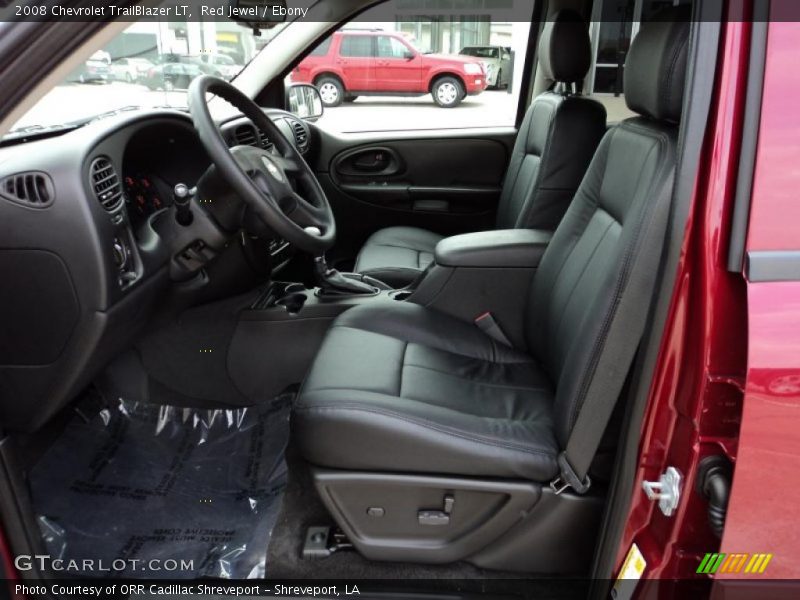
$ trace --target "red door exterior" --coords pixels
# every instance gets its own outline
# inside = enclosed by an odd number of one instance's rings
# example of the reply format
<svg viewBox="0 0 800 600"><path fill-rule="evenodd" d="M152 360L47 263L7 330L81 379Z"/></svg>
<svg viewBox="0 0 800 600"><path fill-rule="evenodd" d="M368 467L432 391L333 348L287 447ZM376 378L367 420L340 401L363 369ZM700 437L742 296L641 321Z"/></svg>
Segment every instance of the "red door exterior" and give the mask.
<svg viewBox="0 0 800 600"><path fill-rule="evenodd" d="M713 104L674 291L642 432L639 465L628 518L617 556L618 569L632 544L637 543L647 563L644 579L695 579L699 584L713 576L696 573L706 553L771 553L768 569L758 575L759 580L800 577L800 534L796 533L800 510L800 341L800 281L747 282L745 274L728 272L727 261L744 115L752 23L733 18L723 26ZM755 177L751 200L747 253L767 250L800 251L800 111L796 110L800 86L800 71L797 67L800 22L770 22ZM735 465L730 503L722 543L711 532L707 519L707 504L694 489L699 460L711 454L725 456ZM643 480L656 480L668 465L677 467L684 477L680 504L674 516L666 518L641 490ZM715 582L729 577L755 577L742 572L737 575L713 575ZM750 2L734 3L737 17ZM652 585L639 584L638 592L652 591Z"/></svg>
<svg viewBox="0 0 800 600"><path fill-rule="evenodd" d="M422 76L422 57L397 37L385 35L376 36L377 49L375 67L376 89L388 91L409 92L415 92L420 90L420 84ZM408 52L413 54L413 58L408 58L404 55Z"/></svg>
<svg viewBox="0 0 800 600"><path fill-rule="evenodd" d="M774 554L762 577L777 579L797 579L800 575L800 495L800 311L800 281L747 281L749 343L747 376L737 464L725 533L720 551L725 553L748 551ZM747 253L779 252L790 259L793 252L800 258L800 112L797 107L800 90L800 70L798 66L798 41L800 37L800 23L775 21L769 24L761 120L747 244Z"/></svg>
<svg viewBox="0 0 800 600"><path fill-rule="evenodd" d="M376 89L374 71L374 36L350 33L334 37L334 46L332 50L336 67L341 73L346 90L365 91Z"/></svg>

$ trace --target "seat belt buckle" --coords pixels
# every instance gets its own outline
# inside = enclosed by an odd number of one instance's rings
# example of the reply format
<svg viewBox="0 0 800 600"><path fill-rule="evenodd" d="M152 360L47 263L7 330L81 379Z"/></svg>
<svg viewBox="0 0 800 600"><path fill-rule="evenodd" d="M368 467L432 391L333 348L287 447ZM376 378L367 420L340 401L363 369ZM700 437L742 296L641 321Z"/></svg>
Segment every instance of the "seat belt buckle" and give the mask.
<svg viewBox="0 0 800 600"><path fill-rule="evenodd" d="M506 336L493 316L491 312L488 311L483 313L474 319L474 324L487 335L496 341L507 346L512 347L510 340Z"/></svg>
<svg viewBox="0 0 800 600"><path fill-rule="evenodd" d="M558 463L560 470L560 474L550 482L550 487L557 496L571 487L577 494L584 494L590 489L591 485L590 477L586 475L583 480L580 479L566 458L565 452L561 452L558 457Z"/></svg>

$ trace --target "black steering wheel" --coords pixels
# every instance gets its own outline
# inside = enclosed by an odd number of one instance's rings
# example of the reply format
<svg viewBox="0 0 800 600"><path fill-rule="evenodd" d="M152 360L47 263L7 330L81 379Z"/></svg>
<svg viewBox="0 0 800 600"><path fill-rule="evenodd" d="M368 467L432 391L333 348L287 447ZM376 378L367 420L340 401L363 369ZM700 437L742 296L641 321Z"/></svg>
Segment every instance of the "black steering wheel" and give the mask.
<svg viewBox="0 0 800 600"><path fill-rule="evenodd" d="M191 83L188 92L188 107L199 137L222 177L264 223L284 239L305 251L319 255L332 246L335 240L336 231L334 215L323 191L313 172L294 145L289 141L276 125L252 100L226 81L209 75L196 77ZM210 113L207 100L209 94L214 94L230 103L252 122L273 143L278 154L255 146L237 146L229 148ZM302 189L303 196L295 190Z"/></svg>

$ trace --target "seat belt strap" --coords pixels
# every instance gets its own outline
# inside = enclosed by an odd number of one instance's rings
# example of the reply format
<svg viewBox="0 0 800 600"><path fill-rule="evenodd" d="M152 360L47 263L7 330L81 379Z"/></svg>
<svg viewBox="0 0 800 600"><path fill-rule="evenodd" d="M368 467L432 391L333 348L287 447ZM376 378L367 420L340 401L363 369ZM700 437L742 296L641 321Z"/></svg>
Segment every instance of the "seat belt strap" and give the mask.
<svg viewBox="0 0 800 600"><path fill-rule="evenodd" d="M484 312L474 320L475 325L491 338L500 343L507 346L512 347L512 344L494 318L491 312Z"/></svg>
<svg viewBox="0 0 800 600"><path fill-rule="evenodd" d="M662 192L645 218L649 218L629 252L630 268L611 321L608 327L603 348L599 355L583 402L564 449L558 456L560 475L549 484L557 495L571 487L579 494L587 492L591 484L587 474L622 390L644 332L651 306L669 217L674 177L674 170L667 178Z"/></svg>

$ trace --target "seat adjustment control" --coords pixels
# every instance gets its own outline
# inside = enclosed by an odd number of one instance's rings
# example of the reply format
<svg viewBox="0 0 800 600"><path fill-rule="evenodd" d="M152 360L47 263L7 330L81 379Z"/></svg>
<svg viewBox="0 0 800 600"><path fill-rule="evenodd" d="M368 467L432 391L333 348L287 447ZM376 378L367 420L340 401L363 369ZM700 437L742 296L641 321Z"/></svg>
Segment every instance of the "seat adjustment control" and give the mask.
<svg viewBox="0 0 800 600"><path fill-rule="evenodd" d="M444 505L442 510L430 510L426 509L418 511L418 524L426 526L440 526L449 525L450 521L450 516L454 507L454 496L451 494L446 494L444 498Z"/></svg>

